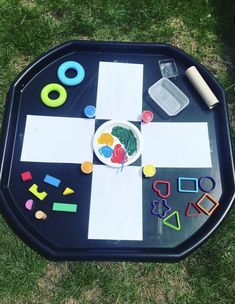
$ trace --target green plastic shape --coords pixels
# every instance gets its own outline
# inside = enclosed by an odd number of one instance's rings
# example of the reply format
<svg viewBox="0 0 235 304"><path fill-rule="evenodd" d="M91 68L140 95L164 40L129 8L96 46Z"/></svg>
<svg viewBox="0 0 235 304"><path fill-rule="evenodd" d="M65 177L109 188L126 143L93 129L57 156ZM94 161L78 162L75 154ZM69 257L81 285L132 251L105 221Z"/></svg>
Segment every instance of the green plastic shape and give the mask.
<svg viewBox="0 0 235 304"><path fill-rule="evenodd" d="M60 106L64 104L67 98L67 93L65 89L62 85L55 83L50 83L43 88L41 92L41 99L44 104L49 107L55 108ZM50 93L54 91L57 92L59 95L57 99L51 99L49 96Z"/></svg>
<svg viewBox="0 0 235 304"><path fill-rule="evenodd" d="M54 211L69 212L76 212L77 210L77 204L61 203L55 202L54 201L52 210Z"/></svg>
<svg viewBox="0 0 235 304"><path fill-rule="evenodd" d="M179 215L178 211L175 211L169 215L163 220L163 224L164 224L169 227L170 227L178 231L181 230L181 227ZM176 225L174 225L170 223L169 224L169 219L171 219L174 215L176 219Z"/></svg>

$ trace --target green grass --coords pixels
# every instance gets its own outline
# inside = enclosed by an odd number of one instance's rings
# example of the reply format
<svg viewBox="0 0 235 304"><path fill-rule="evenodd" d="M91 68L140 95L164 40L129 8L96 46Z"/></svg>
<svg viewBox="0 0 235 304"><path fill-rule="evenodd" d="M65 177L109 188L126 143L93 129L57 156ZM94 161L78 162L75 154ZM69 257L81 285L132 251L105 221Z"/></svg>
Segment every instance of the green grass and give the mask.
<svg viewBox="0 0 235 304"><path fill-rule="evenodd" d="M72 0L34 0L0 0L0 122L3 114L6 95L10 84L16 75L34 59L52 47L67 40L76 39L158 42L169 42L185 50L208 68L226 89L235 82L235 41L234 37L235 27L235 2L231 0L224 1L194 0L190 1L150 0L99 0L78 1ZM235 274L234 270L235 254L234 238L235 222L235 213L230 212L225 221L213 236L199 249L192 255L182 262L175 264L133 263L102 263L88 262L52 263L39 256L15 236L4 220L0 216L0 303L155 303L188 303L192 304L217 303L235 303ZM230 121L233 141L235 137L235 91L231 87L227 92Z"/></svg>

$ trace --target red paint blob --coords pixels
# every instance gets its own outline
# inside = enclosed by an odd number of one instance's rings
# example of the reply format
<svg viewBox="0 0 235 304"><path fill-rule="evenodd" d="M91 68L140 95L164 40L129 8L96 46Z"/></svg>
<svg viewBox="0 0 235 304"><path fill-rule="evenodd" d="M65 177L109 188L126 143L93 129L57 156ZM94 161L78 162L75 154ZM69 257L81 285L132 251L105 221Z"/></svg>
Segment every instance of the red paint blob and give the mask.
<svg viewBox="0 0 235 304"><path fill-rule="evenodd" d="M122 163L127 161L128 159L126 155L125 157L125 151L123 147L119 144L116 144L114 148L113 154L111 160L113 163L117 163L122 164Z"/></svg>

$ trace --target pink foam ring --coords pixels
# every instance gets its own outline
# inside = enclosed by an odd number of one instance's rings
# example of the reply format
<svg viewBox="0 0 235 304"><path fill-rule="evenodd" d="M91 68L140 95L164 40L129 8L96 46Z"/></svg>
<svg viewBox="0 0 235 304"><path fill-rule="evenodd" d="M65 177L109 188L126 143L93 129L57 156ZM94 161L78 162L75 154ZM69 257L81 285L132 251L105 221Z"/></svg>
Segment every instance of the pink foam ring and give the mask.
<svg viewBox="0 0 235 304"><path fill-rule="evenodd" d="M164 199L170 196L171 190L170 182L165 180L156 180L153 184L153 190L157 193L159 197L164 198ZM165 184L167 187L166 193L164 194L162 194L161 190L157 188L158 183L159 184Z"/></svg>
<svg viewBox="0 0 235 304"><path fill-rule="evenodd" d="M34 200L30 199L26 201L25 205L26 209L31 210L32 210L33 205L33 201Z"/></svg>
<svg viewBox="0 0 235 304"><path fill-rule="evenodd" d="M146 123L148 123L152 121L153 120L153 116L154 116L152 112L148 110L146 110L142 112L142 121Z"/></svg>

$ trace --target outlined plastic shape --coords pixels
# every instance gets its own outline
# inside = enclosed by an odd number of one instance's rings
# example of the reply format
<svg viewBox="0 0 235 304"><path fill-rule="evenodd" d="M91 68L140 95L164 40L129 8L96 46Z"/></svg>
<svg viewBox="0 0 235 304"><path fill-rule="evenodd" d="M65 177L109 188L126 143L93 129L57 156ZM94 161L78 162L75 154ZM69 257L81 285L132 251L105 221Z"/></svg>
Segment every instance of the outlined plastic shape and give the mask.
<svg viewBox="0 0 235 304"><path fill-rule="evenodd" d="M165 180L157 180L153 183L153 187L152 185L154 191L158 194L158 196L164 199L169 197L171 192L171 185L169 181ZM158 183L159 184L162 184L167 186L166 190L166 194L162 194L161 190L157 188Z"/></svg>
<svg viewBox="0 0 235 304"><path fill-rule="evenodd" d="M178 190L179 192L194 193L198 193L199 189L198 182L198 178L181 177L178 177ZM183 189L182 186L182 181L189 181L194 182L194 189Z"/></svg>
<svg viewBox="0 0 235 304"><path fill-rule="evenodd" d="M209 176L201 176L199 179L198 183L199 185L200 190L202 190L204 192L209 193L215 188L216 184L215 179L213 177ZM203 186L203 181L206 180L206 179L210 181L212 185L211 188L207 189Z"/></svg>
<svg viewBox="0 0 235 304"><path fill-rule="evenodd" d="M175 211L169 215L163 220L163 224L164 224L169 227L178 231L181 230L181 226L180 219L178 211ZM173 224L169 222L169 218L170 220L174 215L176 220L176 225Z"/></svg>
<svg viewBox="0 0 235 304"><path fill-rule="evenodd" d="M202 212L200 208L193 202L189 202L186 209L185 215L189 217L193 216L197 216L201 214ZM194 210L194 213L191 211Z"/></svg>
<svg viewBox="0 0 235 304"><path fill-rule="evenodd" d="M166 217L169 212L170 212L172 208L171 207L165 199L161 199L159 200L153 200L152 203L152 208L151 213L154 215L156 215L163 219L164 218ZM159 204L162 204L165 208L166 209L162 212L159 212Z"/></svg>
<svg viewBox="0 0 235 304"><path fill-rule="evenodd" d="M210 194L206 193L197 201L196 205L206 214L209 215L211 215L220 204L218 201L213 198ZM208 209L206 209L206 208L202 206L202 203L206 198L210 200L213 204L212 208Z"/></svg>

